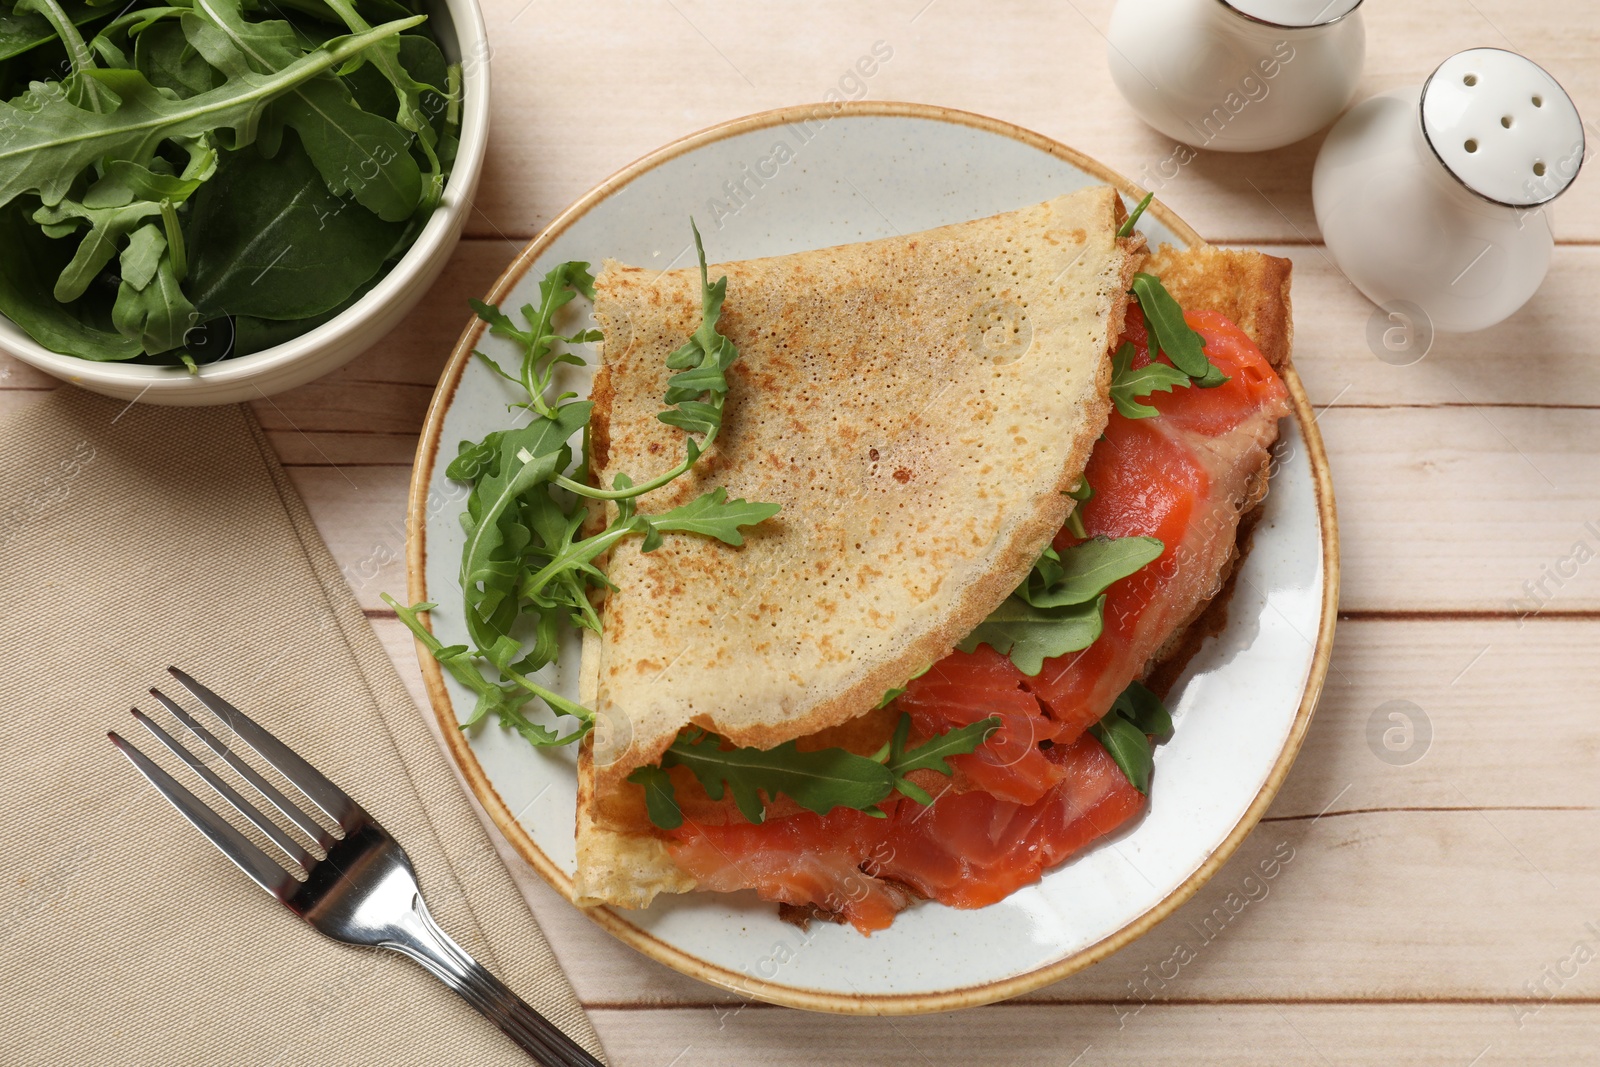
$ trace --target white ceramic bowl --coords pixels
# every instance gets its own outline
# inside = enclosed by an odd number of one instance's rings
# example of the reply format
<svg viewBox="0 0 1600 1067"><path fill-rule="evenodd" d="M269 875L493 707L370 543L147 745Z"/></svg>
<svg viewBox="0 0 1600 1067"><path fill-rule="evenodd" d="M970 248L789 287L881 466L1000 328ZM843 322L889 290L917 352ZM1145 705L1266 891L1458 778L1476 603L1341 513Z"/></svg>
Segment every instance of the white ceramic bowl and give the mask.
<svg viewBox="0 0 1600 1067"><path fill-rule="evenodd" d="M204 365L195 375L180 367L94 361L56 353L37 343L10 320L0 315L0 350L60 379L111 397L165 405L194 406L234 403L281 392L321 377L353 359L396 326L439 276L458 241L480 177L487 142L490 46L477 0L428 0L429 20L448 61L462 63L463 99L459 150L440 205L403 257L371 291L334 319L288 342L261 351Z"/></svg>

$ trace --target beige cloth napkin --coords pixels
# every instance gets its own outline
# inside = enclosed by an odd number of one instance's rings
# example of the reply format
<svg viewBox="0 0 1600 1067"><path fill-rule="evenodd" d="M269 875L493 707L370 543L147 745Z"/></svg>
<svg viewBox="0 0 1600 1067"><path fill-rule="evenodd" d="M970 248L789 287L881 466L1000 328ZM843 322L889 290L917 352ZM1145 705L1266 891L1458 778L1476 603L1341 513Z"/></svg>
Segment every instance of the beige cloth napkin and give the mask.
<svg viewBox="0 0 1600 1067"><path fill-rule="evenodd" d="M164 666L181 665L270 728L366 806L407 848L436 920L474 956L590 1050L601 1050L587 1017L257 424L244 408L180 409L114 402L64 387L0 424L0 650L0 1048L6 1064L527 1065L528 1057L422 969L393 953L344 946L321 937L266 896L179 816L106 740L112 727L154 757L160 746L127 713L132 704L155 714L148 687L175 691Z"/></svg>

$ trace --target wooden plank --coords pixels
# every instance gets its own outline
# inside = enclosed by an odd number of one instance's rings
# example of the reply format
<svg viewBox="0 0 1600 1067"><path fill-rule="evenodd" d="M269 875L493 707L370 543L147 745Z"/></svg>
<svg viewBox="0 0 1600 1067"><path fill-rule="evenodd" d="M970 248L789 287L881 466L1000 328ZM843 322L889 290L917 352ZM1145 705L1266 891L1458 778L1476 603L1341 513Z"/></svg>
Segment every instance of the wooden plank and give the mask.
<svg viewBox="0 0 1600 1067"><path fill-rule="evenodd" d="M349 467L345 466L289 467L289 475L307 505L319 531L364 608L385 608L379 594L386 592L403 601L407 587L404 558L407 487L411 468L398 466Z"/></svg>
<svg viewBox="0 0 1600 1067"><path fill-rule="evenodd" d="M529 238L582 193L618 168L677 137L730 118L778 106L825 99L825 94L934 103L993 115L1062 140L1138 181L1142 176L1195 227L1213 240L1292 242L1316 238L1309 183L1320 135L1276 152L1244 155L1205 153L1162 184L1160 166L1173 155L1174 143L1141 123L1122 100L1108 76L1103 35L1114 0L1085 0L996 14L987 4L909 0L866 6L839 0L803 5L738 5L705 0L596 6L581 20L564 20L517 0L487 5L485 14L496 55L490 158L469 232L490 237ZM1511 0L1417 0L1403 4L1366 5L1367 71L1358 95L1422 82L1437 64L1455 51L1487 44L1514 48L1547 65L1588 115L1600 114L1600 76L1593 20L1574 20L1560 4L1519 4ZM1584 173L1560 203L1556 231L1563 240L1600 240L1600 177ZM853 65L880 40L894 52L869 79L853 74ZM596 79L596 63L627 77ZM640 106L641 101L668 101L671 107Z"/></svg>
<svg viewBox="0 0 1600 1067"><path fill-rule="evenodd" d="M1287 999L1522 999L1547 962L1563 958L1597 914L1587 899L1600 868L1587 843L1600 828L1600 790L1588 770L1600 752L1600 727L1572 693L1595 691L1600 670L1591 653L1600 627L1594 622L1381 622L1343 623L1332 675L1301 757L1265 821L1201 893L1143 939L1088 971L1031 995L1030 999L1063 1002L1095 1001L1132 1012L1144 1001ZM733 999L642 959L581 916L518 862L519 882L582 998L595 1003L729 1003ZM1383 756L1368 735L1375 717L1384 729L1389 700L1413 701L1419 759L1404 764L1410 750ZM409 638L396 619L377 618L374 623L419 699L424 699ZM1560 759L1545 745L1506 743L1526 731L1530 715L1560 744ZM1600 995L1600 970L1554 991L1565 997ZM1278 876L1264 879L1260 864L1278 858Z"/></svg>
<svg viewBox="0 0 1600 1067"><path fill-rule="evenodd" d="M905 1019L831 1018L780 1010L591 1010L591 1016L615 1067L671 1067L690 1063L707 1067L818 1063L838 1067L907 1065L1036 1064L1069 1067L1139 1064L1148 1067L1282 1067L1286 1064L1352 1067L1412 1067L1517 1065L1559 1067L1592 1060L1600 1008L1551 1006L1519 1030L1504 1005L1335 1005L1251 1005L1220 1010L1203 1006L1154 1007L1124 1028L1106 1007L1013 1005Z"/></svg>
<svg viewBox="0 0 1600 1067"><path fill-rule="evenodd" d="M1522 613L1541 610L1591 611L1600 606L1600 567L1591 560L1600 550L1600 471L1591 458L1600 448L1600 411L1473 406L1451 408L1326 410L1318 420L1330 453L1338 504L1343 564L1342 609L1352 611L1483 610Z"/></svg>
<svg viewBox="0 0 1600 1067"><path fill-rule="evenodd" d="M1430 348L1393 351L1383 346L1384 332L1398 325L1372 304L1342 274L1320 246L1266 246L1262 250L1294 260L1295 363L1314 405L1363 406L1476 405L1487 408L1509 405L1600 405L1600 361L1594 357L1595 316L1600 316L1593 294L1600 290L1600 248L1559 246L1543 287L1518 313L1495 327L1472 334L1435 334ZM1391 343L1404 344L1404 336L1391 334ZM1369 333L1379 338L1375 348Z"/></svg>

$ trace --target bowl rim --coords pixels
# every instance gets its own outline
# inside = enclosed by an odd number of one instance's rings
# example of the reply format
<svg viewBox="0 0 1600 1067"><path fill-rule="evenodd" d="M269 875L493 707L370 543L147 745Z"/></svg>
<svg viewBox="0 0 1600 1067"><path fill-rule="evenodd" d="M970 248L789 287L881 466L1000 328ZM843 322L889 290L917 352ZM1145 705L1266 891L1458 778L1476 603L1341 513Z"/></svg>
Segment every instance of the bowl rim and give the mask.
<svg viewBox="0 0 1600 1067"><path fill-rule="evenodd" d="M1281 751L1255 798L1217 849L1177 887L1128 925L1052 964L1006 978L936 993L846 995L797 989L716 966L650 934L607 907L576 908L616 938L650 958L698 980L748 998L812 1011L873 1016L924 1014L977 1006L1015 997L1064 978L1103 959L1142 936L1188 900L1226 863L1270 806L1301 749L1330 665L1340 582L1339 542L1331 473L1315 413L1291 360L1281 371L1305 443L1319 521L1323 583L1316 643L1300 701ZM502 273L484 299L499 304L552 243L576 221L643 174L687 152L726 138L815 117L905 117L962 125L1008 137L1069 162L1137 201L1148 192L1095 160L1055 140L1004 120L941 106L907 102L845 101L791 106L729 120L675 140L621 168L583 195L547 225ZM432 709L450 754L476 798L516 852L574 907L572 879L549 859L516 818L483 769L459 725L438 664L419 641L414 643ZM408 502L407 593L412 604L427 601L426 542L429 491L446 415L485 324L473 318L464 329L442 374L428 410L413 469ZM1199 234L1157 198L1148 209L1188 245L1206 245ZM432 629L428 612L418 613L423 623Z"/></svg>
<svg viewBox="0 0 1600 1067"><path fill-rule="evenodd" d="M439 204L405 253L371 290L334 318L300 336L248 355L224 358L202 366L196 375L182 367L93 360L57 352L37 342L19 325L0 313L0 351L67 382L142 388L147 392L170 394L197 388L211 389L266 378L342 344L403 292L440 255L446 255L458 236L460 221L472 205L472 196L482 172L488 135L491 57L486 26L478 0L441 0L442 9L448 14L462 62L462 118L458 151Z"/></svg>

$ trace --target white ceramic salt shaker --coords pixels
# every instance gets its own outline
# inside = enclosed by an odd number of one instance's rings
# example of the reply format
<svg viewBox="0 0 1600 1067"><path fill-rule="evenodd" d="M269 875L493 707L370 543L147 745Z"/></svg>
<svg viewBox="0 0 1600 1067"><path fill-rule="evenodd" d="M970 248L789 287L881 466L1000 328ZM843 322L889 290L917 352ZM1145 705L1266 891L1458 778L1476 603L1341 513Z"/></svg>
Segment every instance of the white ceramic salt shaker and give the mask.
<svg viewBox="0 0 1600 1067"><path fill-rule="evenodd" d="M1121 93L1145 122L1187 146L1244 153L1275 148L1303 139L1330 123L1351 100L1362 72L1366 39L1357 0L1118 0L1107 35L1110 72Z"/></svg>
<svg viewBox="0 0 1600 1067"><path fill-rule="evenodd" d="M1487 328L1511 315L1535 293L1548 270L1554 242L1547 205L1568 188L1583 163L1585 144L1582 122L1570 97L1546 70L1515 52L1480 47L1455 54L1439 66L1422 87L1386 92L1356 105L1329 133L1314 168L1313 197L1316 216L1329 253L1360 291L1382 307L1408 301L1426 314L1435 330L1459 333Z"/></svg>

